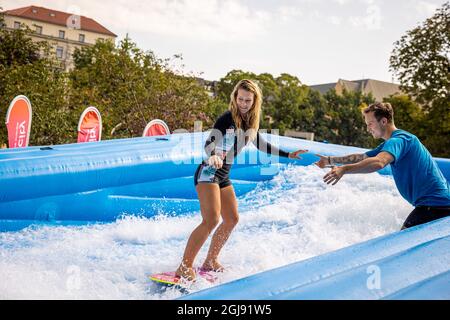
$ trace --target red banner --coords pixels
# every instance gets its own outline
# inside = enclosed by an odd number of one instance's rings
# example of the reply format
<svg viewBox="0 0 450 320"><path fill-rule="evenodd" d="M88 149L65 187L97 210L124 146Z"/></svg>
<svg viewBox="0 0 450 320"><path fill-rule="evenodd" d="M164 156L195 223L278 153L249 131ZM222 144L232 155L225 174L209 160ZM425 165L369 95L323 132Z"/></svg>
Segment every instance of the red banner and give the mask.
<svg viewBox="0 0 450 320"><path fill-rule="evenodd" d="M31 104L29 100L26 96L20 95L13 99L8 109L6 119L6 124L8 132L8 138L9 148L16 148L27 147L29 143L30 131L31 130L32 112Z"/></svg>
<svg viewBox="0 0 450 320"><path fill-rule="evenodd" d="M169 128L165 122L159 119L155 119L151 121L150 121L145 128L143 133L143 137L150 136L155 136L167 135L171 134Z"/></svg>
<svg viewBox="0 0 450 320"><path fill-rule="evenodd" d="M85 109L80 118L78 126L78 143L83 142L93 142L101 140L102 126L102 122L100 112L96 108L91 106Z"/></svg>

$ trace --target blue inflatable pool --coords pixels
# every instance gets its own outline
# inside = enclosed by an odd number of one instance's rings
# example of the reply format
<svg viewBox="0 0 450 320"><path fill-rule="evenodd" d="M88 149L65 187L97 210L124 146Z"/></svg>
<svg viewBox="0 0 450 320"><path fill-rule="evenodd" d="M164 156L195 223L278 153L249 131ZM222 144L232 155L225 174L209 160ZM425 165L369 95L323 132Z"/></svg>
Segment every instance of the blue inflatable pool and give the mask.
<svg viewBox="0 0 450 320"><path fill-rule="evenodd" d="M31 225L73 225L111 222L125 215L152 217L162 213L176 216L200 210L193 184L192 176L203 157L203 144L207 133L194 133L155 137L113 140L102 142L0 150L0 231L15 231ZM309 260L259 274L191 295L185 298L218 299L336 299L425 297L422 292L433 292L437 298L448 297L448 284L450 268L449 257L450 220L446 220L390 235ZM281 166L286 163L304 166L312 164L318 158L313 154L336 155L363 152L364 149L327 144L270 135L265 135L268 141L288 151L301 148L311 150L302 159L294 161L261 153L252 145L244 149L237 159L231 177L238 196L254 190L259 181L270 180L277 175ZM361 282L371 270L375 273L380 270L383 292L366 290ZM450 159L435 159L446 178L450 181ZM390 168L385 168L380 174L390 174ZM383 286L389 280L389 287ZM392 271L398 267L397 273Z"/></svg>
<svg viewBox="0 0 450 320"><path fill-rule="evenodd" d="M444 218L433 222L348 247L340 250L234 281L187 296L181 299L243 299L247 300L258 299L306 300L319 299L450 299L450 218Z"/></svg>

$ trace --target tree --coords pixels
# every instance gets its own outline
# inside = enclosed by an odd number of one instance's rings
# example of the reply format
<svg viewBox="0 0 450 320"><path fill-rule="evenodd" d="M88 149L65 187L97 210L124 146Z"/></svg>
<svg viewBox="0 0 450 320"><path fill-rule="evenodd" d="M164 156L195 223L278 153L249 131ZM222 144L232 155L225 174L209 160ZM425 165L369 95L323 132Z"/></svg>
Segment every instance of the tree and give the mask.
<svg viewBox="0 0 450 320"><path fill-rule="evenodd" d="M145 126L151 119L158 118L163 119L172 130L181 128L189 130L193 129L195 120L202 120L208 124L212 122L208 116L208 108L213 107L205 90L194 77L176 74L168 68L168 60L160 60L151 52L145 52L139 49L136 44L127 37L116 46L111 41L99 41L93 46L77 50L74 54L75 68L70 74L72 91L71 104L79 107L79 112L89 104L96 106L102 114L104 122L105 138L130 137L140 136Z"/></svg>
<svg viewBox="0 0 450 320"><path fill-rule="evenodd" d="M424 120L424 113L418 104L407 95L396 95L388 98L384 98L382 102L387 102L391 104L394 110L394 121L397 127L398 127L414 134L419 137L423 136L424 130L422 124Z"/></svg>
<svg viewBox="0 0 450 320"><path fill-rule="evenodd" d="M367 95L364 95L360 92L350 92L346 90L343 91L342 95L338 95L335 90L332 90L323 95L329 107L329 114L331 117L330 127L328 128L335 134L330 138L330 142L346 145L368 148L374 147L377 143L367 132L365 123L362 114L362 110L365 106L369 105L375 101L371 94Z"/></svg>
<svg viewBox="0 0 450 320"><path fill-rule="evenodd" d="M1 98L1 105L7 107L13 98L19 94L23 94L29 98L31 102L33 111L33 117L30 136L30 145L45 145L66 143L73 142L76 136L76 119L73 117L66 98L66 77L65 73L55 70L47 65L46 61L40 61L32 64L23 65L8 69L6 73L2 77L2 81L5 81L3 90L4 94ZM5 129L2 133L6 139L7 134ZM2 116L6 114L6 109L2 114Z"/></svg>
<svg viewBox="0 0 450 320"><path fill-rule="evenodd" d="M82 111L89 105L96 106L102 114L104 139L141 136L147 122L155 118L164 119L172 130L183 128L192 131L195 120L203 120L207 125L211 124L210 111L214 106L206 91L195 78L173 72L168 66L168 59L164 60L159 59L150 52L143 52L127 37L117 47L110 41L99 41L94 45L76 51L74 55L75 69L68 73L58 68L58 59L48 51L42 52L50 47L32 42L27 33L31 30L18 30L8 31L0 29L0 102L2 106L7 106L14 97L20 94L26 95L31 101L33 108L33 119L30 140L31 145L40 145L76 142L78 120ZM0 143L7 141L6 127L2 126L0 132Z"/></svg>
<svg viewBox="0 0 450 320"><path fill-rule="evenodd" d="M450 100L440 99L433 102L433 107L429 112L425 113L424 120L421 127L423 132L421 139L423 143L434 156L439 157L450 158Z"/></svg>
<svg viewBox="0 0 450 320"><path fill-rule="evenodd" d="M420 103L430 103L436 99L449 97L450 83L450 63L449 59L450 45L450 2L446 2L432 17L428 19L421 25L409 31L398 41L394 43L394 49L390 58L390 68L398 77L402 86L402 89L409 93Z"/></svg>
<svg viewBox="0 0 450 320"><path fill-rule="evenodd" d="M422 127L427 128L422 137L422 141L429 149L432 155L450 157L450 63L449 59L450 45L450 2L446 2L434 15L419 26L409 31L394 44L394 49L390 58L390 68L398 76L403 90L409 94L423 107L424 113Z"/></svg>
<svg viewBox="0 0 450 320"><path fill-rule="evenodd" d="M0 102L2 119L5 119L6 110L13 98L20 94L25 95L31 100L33 111L33 118L30 137L30 145L42 145L68 142L72 139L70 129L72 124L68 116L66 93L66 75L57 68L57 62L50 53L48 44L41 42L34 42L28 37L28 33L32 31L25 27L10 31L0 27ZM2 125L0 131L0 142L7 142L7 127ZM0 24L4 25L1 17Z"/></svg>
<svg viewBox="0 0 450 320"><path fill-rule="evenodd" d="M308 90L307 86L303 85L297 77L284 73L275 79L279 93L276 100L273 103L273 111L271 115L274 121L274 127L280 130L283 135L286 129L291 129L298 130L303 126L305 122L308 123L313 121L313 111L309 108L302 108L302 104L306 98Z"/></svg>
<svg viewBox="0 0 450 320"><path fill-rule="evenodd" d="M336 131L330 130L333 117L329 106L325 98L321 95L319 91L308 89L306 97L300 106L301 110L307 110L306 113L311 117L303 117L306 120L296 123L296 130L308 132L314 132L315 136L314 140L321 141L325 140L330 141L337 141Z"/></svg>

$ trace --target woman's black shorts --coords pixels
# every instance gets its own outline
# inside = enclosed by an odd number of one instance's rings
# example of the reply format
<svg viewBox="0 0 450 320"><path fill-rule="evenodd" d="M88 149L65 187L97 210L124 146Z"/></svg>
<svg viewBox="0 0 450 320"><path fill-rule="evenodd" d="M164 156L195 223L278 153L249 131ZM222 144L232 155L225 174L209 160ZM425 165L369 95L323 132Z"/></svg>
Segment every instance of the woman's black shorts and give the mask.
<svg viewBox="0 0 450 320"><path fill-rule="evenodd" d="M198 167L195 173L194 177L194 181L195 187L199 183L215 183L219 185L219 188L224 188L231 185L231 181L229 176L231 165L224 164L221 169L216 169L202 162Z"/></svg>

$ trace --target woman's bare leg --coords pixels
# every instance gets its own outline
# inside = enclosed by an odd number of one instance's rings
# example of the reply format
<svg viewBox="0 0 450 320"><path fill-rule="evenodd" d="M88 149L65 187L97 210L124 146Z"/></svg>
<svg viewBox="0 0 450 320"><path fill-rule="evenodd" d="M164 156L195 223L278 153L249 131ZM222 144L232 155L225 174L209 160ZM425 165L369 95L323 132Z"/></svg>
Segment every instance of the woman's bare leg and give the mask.
<svg viewBox="0 0 450 320"><path fill-rule="evenodd" d="M188 280L192 280L195 279L195 272L193 269L193 265L195 258L208 237L217 225L218 225L220 217L221 205L220 199L221 197L221 193L218 185L214 183L199 183L196 188L200 204L201 212L203 220L200 225L197 226L191 234L188 240L183 257L182 262L176 271L176 274Z"/></svg>
<svg viewBox="0 0 450 320"><path fill-rule="evenodd" d="M217 228L212 238L208 254L202 267L207 270L221 271L223 268L218 261L218 256L221 250L228 239L232 231L239 221L238 206L234 190L232 186L230 186L220 189L221 209L221 213L223 220L222 224Z"/></svg>

